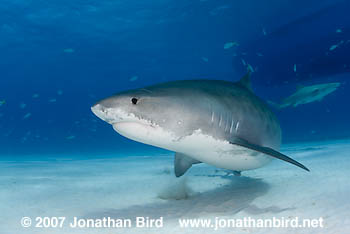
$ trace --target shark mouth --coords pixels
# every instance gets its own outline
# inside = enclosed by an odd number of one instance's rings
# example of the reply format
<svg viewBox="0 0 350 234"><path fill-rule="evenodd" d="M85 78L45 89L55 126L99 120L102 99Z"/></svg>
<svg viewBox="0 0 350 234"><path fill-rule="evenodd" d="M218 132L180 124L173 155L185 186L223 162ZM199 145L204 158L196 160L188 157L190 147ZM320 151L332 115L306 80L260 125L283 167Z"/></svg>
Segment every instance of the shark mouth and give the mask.
<svg viewBox="0 0 350 234"><path fill-rule="evenodd" d="M177 138L171 132L167 131L158 125L150 121L131 116L133 118L124 119L120 121L116 122L112 124L114 130L123 136L132 140L146 144L170 150L176 150L172 147Z"/></svg>
<svg viewBox="0 0 350 234"><path fill-rule="evenodd" d="M123 136L132 140L146 144L174 151L176 151L176 145L186 136L178 136L174 133L163 127L151 120L140 117L130 112L126 112L120 109L114 108L105 108L98 104L97 104L91 108L93 113L98 117L104 121L112 125L114 130Z"/></svg>
<svg viewBox="0 0 350 234"><path fill-rule="evenodd" d="M92 111L97 117L113 126L126 122L132 123L136 123L147 126L152 127L157 127L158 125L152 121L139 117L132 113L128 113L119 109L109 108L105 108L99 104L97 104L92 107L91 108Z"/></svg>

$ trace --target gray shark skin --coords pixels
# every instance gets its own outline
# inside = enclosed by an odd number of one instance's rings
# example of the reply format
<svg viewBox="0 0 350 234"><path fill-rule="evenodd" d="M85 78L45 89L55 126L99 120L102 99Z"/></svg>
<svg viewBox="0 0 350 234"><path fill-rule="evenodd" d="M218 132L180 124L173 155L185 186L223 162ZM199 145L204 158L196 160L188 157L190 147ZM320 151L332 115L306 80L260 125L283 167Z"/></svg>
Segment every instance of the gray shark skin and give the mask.
<svg viewBox="0 0 350 234"><path fill-rule="evenodd" d="M270 162L272 158L277 158L293 164L307 170L305 166L278 152L281 142L281 131L279 123L275 116L265 103L252 93L250 82L250 73L236 83L214 80L188 80L168 82L144 88L122 92L111 97L104 99L97 103L91 108L94 114L103 120L112 125L115 131L128 138L136 141L176 152L175 159L175 173L177 177L182 175L194 164L203 162L221 168L237 171L249 170L261 167Z"/></svg>
<svg viewBox="0 0 350 234"><path fill-rule="evenodd" d="M288 107L290 106L295 107L299 105L305 104L317 101L322 101L324 97L335 91L340 85L340 83L326 83L322 84L318 84L309 86L303 86L299 85L297 88L296 92L281 101L280 105L272 102L268 102L272 105L279 109Z"/></svg>

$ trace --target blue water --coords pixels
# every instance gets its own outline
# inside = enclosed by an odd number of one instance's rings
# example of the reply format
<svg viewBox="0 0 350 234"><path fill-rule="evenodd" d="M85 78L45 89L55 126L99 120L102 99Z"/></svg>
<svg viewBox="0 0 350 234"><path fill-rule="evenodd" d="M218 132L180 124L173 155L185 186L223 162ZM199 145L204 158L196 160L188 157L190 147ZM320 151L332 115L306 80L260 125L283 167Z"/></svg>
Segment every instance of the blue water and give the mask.
<svg viewBox="0 0 350 234"><path fill-rule="evenodd" d="M211 229L179 229L177 222L178 217L233 218L252 217L256 219L273 218L325 218L325 228L273 229L269 228L221 229L214 233L350 233L349 199L350 105L349 79L350 65L350 1L344 0L84 0L0 0L0 234L25 233L63 234L74 233L212 233ZM283 143L280 151L309 167L310 173L280 160L274 160L263 168L243 172L241 177L229 175L226 171L203 163L193 166L182 178L175 178L173 165L174 157L172 152L126 139L115 132L110 125L97 118L89 108L101 99L122 91L173 80L196 79L238 80L247 72L247 63L253 69L252 80L254 92L262 99L277 102L295 92L297 86L339 82L340 87L320 101L279 110L272 107L281 123ZM50 228L22 227L20 221L24 217L66 217L68 221L75 217L100 218L106 217L131 218L139 216L164 217L165 227L161 229L72 229L66 225L61 229ZM233 47L224 50L229 41Z"/></svg>
<svg viewBox="0 0 350 234"><path fill-rule="evenodd" d="M246 69L242 60L252 65L255 70L252 76L254 90L262 99L277 101L293 93L298 83L306 85L330 82L341 82L341 87L322 101L276 111L281 123L284 143L340 139L350 137L350 118L348 73L350 69L350 19L347 15L350 9L349 1L333 0L288 1L200 0L193 1L183 0L116 1L104 0L97 1L57 0L42 1L4 0L0 2L0 99L7 102L0 107L0 155L80 153L89 154L119 152L158 152L162 150L131 141L120 136L108 125L96 118L90 111L90 106L100 99L120 91L172 80L205 78L235 81L244 75ZM224 51L224 44L234 40L238 45ZM335 50L328 50L334 44L340 44ZM296 63L297 71L292 70Z"/></svg>

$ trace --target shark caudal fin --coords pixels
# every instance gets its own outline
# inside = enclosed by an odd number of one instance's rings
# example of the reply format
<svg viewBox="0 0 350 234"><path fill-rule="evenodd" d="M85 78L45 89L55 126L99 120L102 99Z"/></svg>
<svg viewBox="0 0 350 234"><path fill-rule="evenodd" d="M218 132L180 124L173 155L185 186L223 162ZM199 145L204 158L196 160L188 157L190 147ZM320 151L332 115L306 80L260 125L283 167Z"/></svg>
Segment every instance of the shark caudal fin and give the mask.
<svg viewBox="0 0 350 234"><path fill-rule="evenodd" d="M309 169L302 164L287 156L271 148L261 146L249 143L249 142L243 139L237 138L234 141L229 143L240 146L259 152L273 157L284 161L295 165L307 171L311 171Z"/></svg>

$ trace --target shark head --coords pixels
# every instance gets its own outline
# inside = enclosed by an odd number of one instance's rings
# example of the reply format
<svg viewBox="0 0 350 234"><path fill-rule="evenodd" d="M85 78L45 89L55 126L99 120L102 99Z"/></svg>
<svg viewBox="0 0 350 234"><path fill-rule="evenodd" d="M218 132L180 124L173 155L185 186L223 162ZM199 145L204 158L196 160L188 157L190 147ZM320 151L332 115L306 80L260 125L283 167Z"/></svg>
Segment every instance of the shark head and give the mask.
<svg viewBox="0 0 350 234"><path fill-rule="evenodd" d="M303 93L310 94L308 98L309 99L303 100L306 102L316 101L320 101L326 96L335 91L340 85L340 83L326 83L324 84L319 84L311 86L307 86L302 89Z"/></svg>
<svg viewBox="0 0 350 234"><path fill-rule="evenodd" d="M206 119L209 112L208 103L201 101L201 95L197 95L190 90L182 88L167 87L158 85L142 89L133 90L120 93L102 100L91 107L93 113L102 120L112 125L115 131L124 136L130 139L140 142L172 150L176 150L168 146L175 141L193 133Z"/></svg>
<svg viewBox="0 0 350 234"><path fill-rule="evenodd" d="M325 84L315 85L314 91L320 91L322 93L326 94L326 95L331 93L337 89L340 85L340 83L327 83L329 84Z"/></svg>

